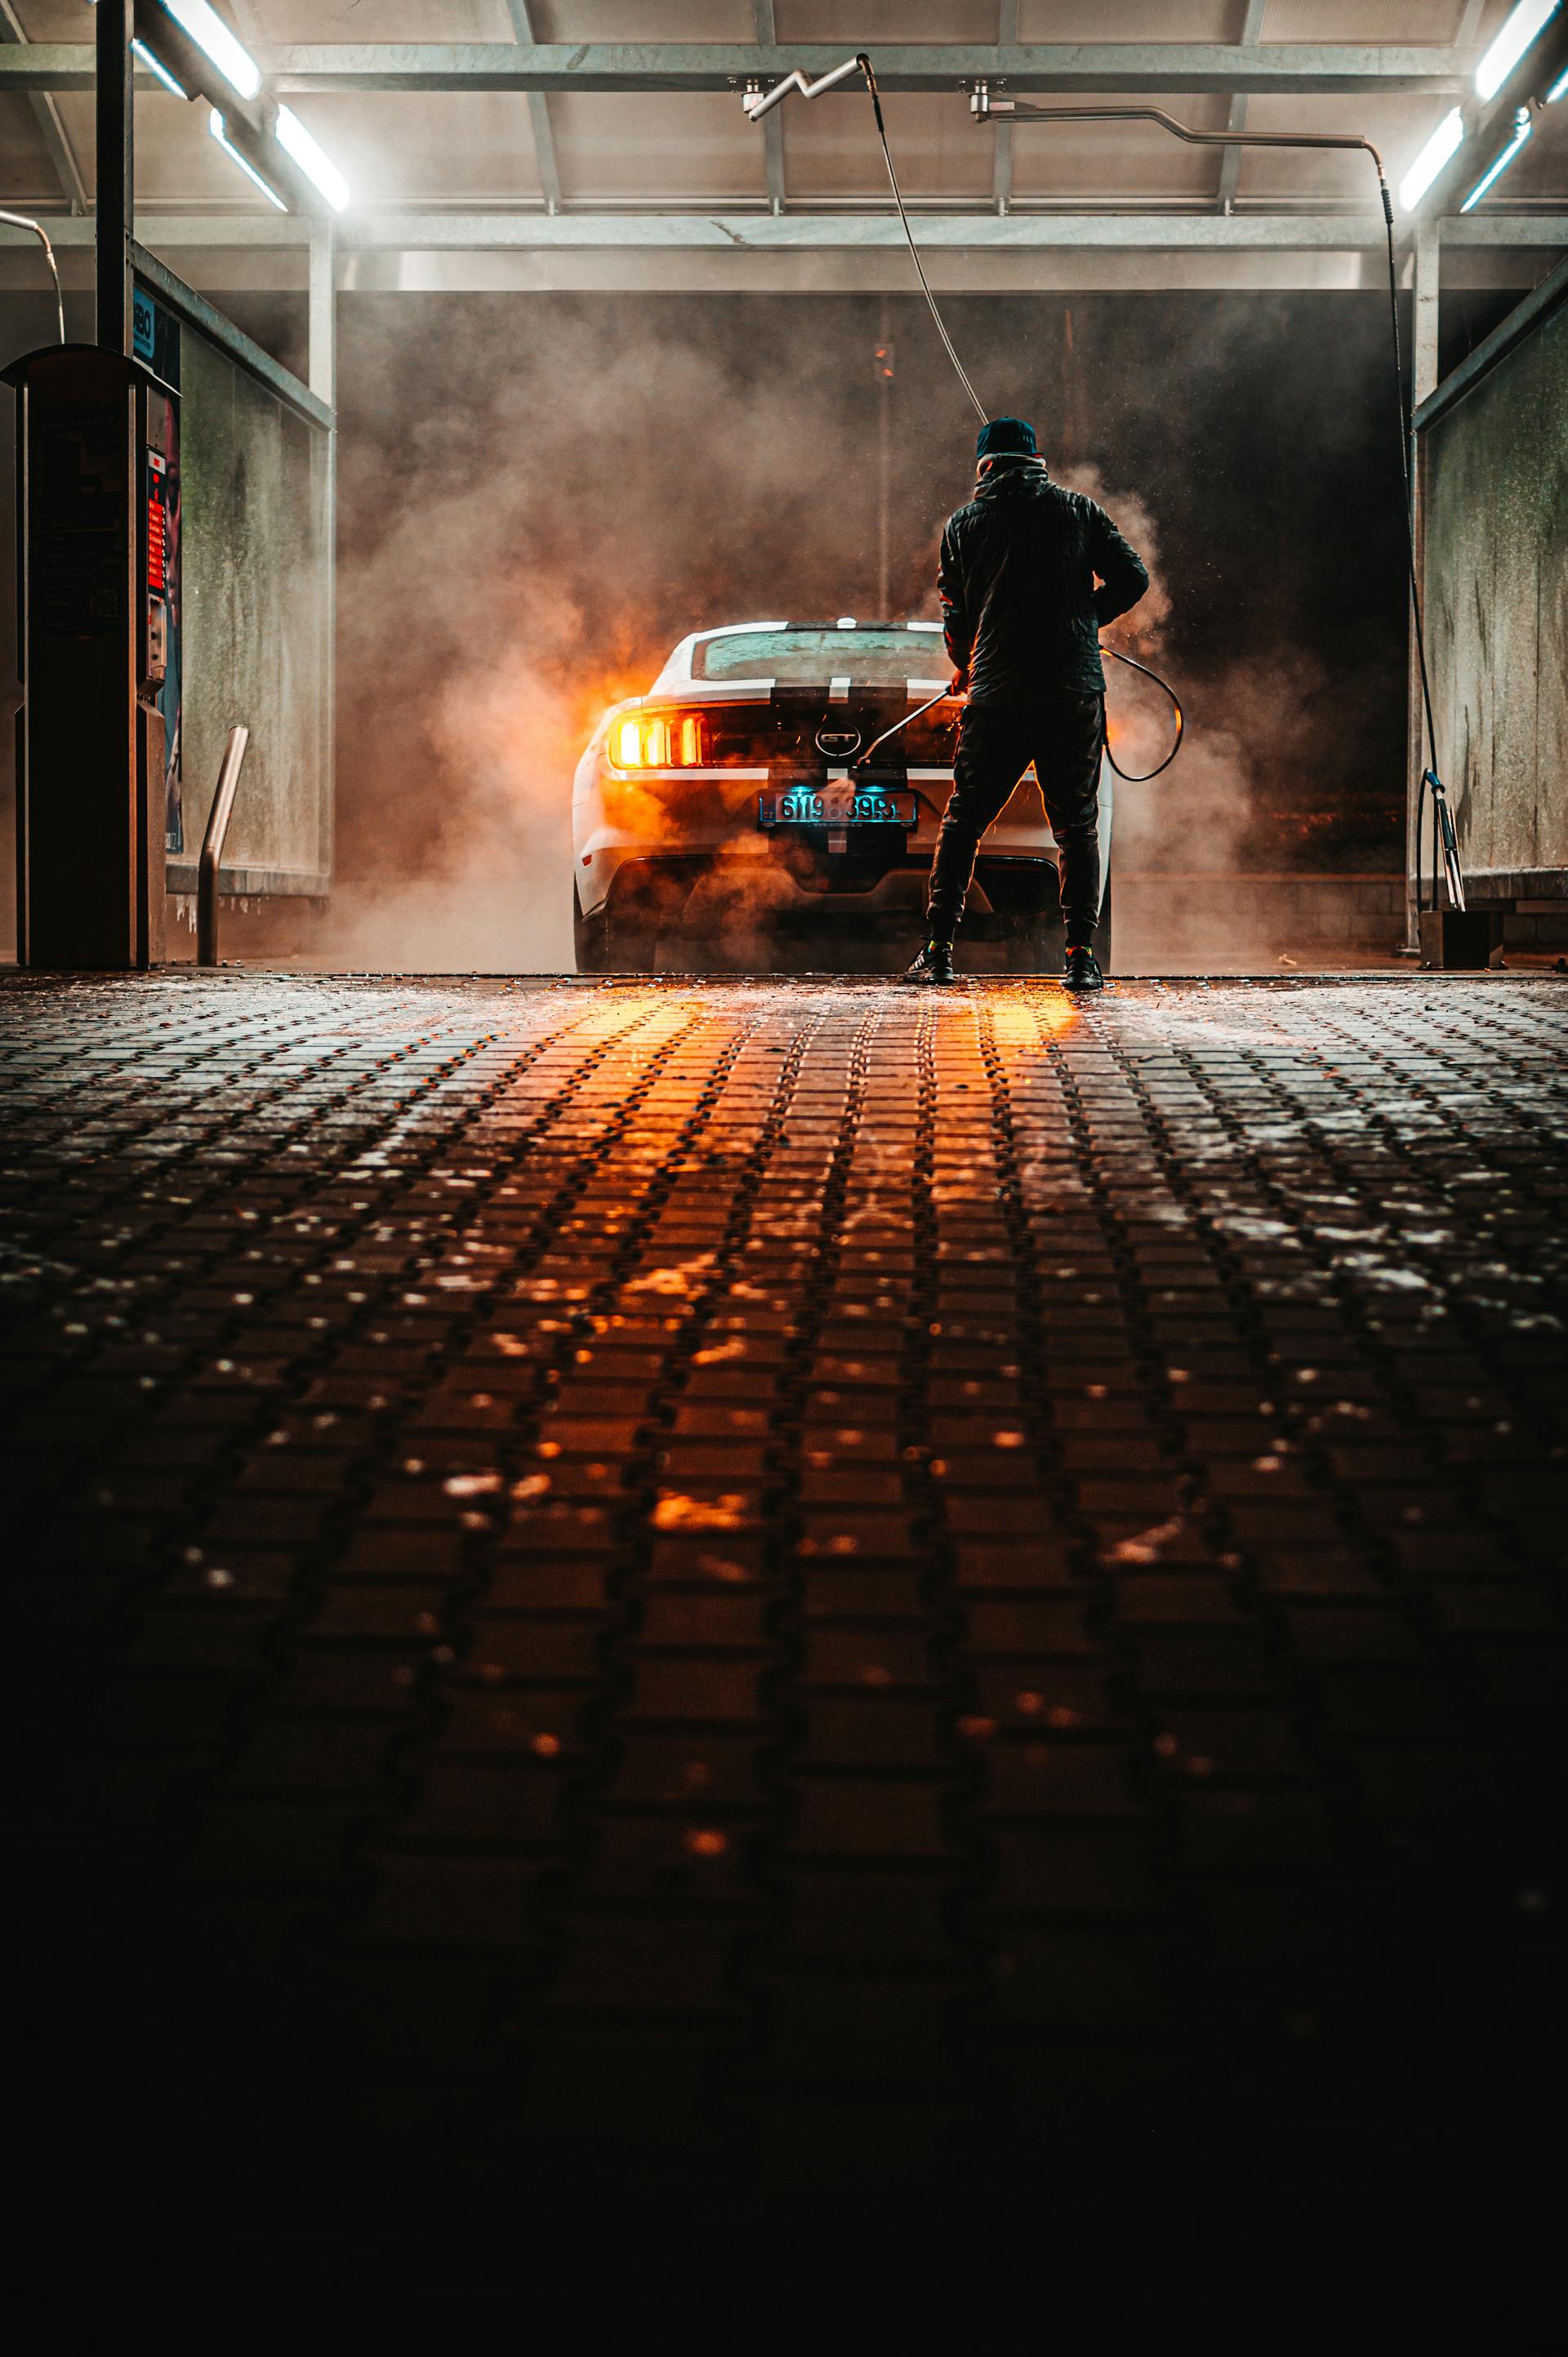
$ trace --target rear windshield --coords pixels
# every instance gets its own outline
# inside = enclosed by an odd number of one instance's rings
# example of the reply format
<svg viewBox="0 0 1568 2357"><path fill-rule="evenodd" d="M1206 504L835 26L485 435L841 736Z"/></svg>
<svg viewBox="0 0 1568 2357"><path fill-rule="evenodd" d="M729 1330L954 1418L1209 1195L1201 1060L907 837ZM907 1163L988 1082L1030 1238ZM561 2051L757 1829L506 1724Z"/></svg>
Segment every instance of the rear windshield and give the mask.
<svg viewBox="0 0 1568 2357"><path fill-rule="evenodd" d="M698 642L693 651L693 676L702 679L770 678L783 684L814 685L847 675L855 684L901 685L910 678L945 679L949 671L940 630L897 627L848 630L829 627L737 632Z"/></svg>

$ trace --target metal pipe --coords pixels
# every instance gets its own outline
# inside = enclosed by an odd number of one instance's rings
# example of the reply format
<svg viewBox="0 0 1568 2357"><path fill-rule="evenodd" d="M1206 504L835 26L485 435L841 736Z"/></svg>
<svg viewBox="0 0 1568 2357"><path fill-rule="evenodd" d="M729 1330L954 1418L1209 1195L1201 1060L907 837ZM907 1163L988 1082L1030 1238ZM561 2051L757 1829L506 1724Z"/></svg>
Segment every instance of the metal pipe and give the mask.
<svg viewBox="0 0 1568 2357"><path fill-rule="evenodd" d="M757 97L749 87L743 95L744 109L753 123L764 118L791 90L799 89L809 101L835 86L861 69L862 59L856 55L813 81L809 81L800 69L794 70L766 93Z"/></svg>
<svg viewBox="0 0 1568 2357"><path fill-rule="evenodd" d="M220 865L249 735L247 726L237 723L230 731L199 858L198 887L198 965L218 965L217 913Z"/></svg>
<svg viewBox="0 0 1568 2357"><path fill-rule="evenodd" d="M64 344L67 339L61 283L52 243L40 223L34 219L0 210L0 222L29 231L39 240L54 281L60 344Z"/></svg>
<svg viewBox="0 0 1568 2357"><path fill-rule="evenodd" d="M983 83L971 93L971 113L977 120L1057 121L1146 120L1154 122L1168 133L1188 144L1232 148L1246 146L1361 149L1373 159L1380 182L1384 177L1380 153L1370 141L1359 135L1318 133L1202 132L1185 124L1160 109L1146 104L1043 107L1026 102L994 98Z"/></svg>

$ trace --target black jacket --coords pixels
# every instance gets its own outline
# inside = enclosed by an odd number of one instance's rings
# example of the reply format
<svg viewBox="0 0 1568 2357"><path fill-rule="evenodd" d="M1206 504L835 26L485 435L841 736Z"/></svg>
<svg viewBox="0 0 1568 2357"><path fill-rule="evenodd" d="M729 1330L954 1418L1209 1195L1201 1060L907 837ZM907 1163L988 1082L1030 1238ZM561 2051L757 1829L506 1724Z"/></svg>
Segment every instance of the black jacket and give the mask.
<svg viewBox="0 0 1568 2357"><path fill-rule="evenodd" d="M939 578L947 651L956 668L968 673L971 701L1026 702L1060 690L1102 693L1104 679L1098 646L1098 628L1133 607L1149 587L1146 568L1101 508L1090 499L1057 486L1038 461L994 467L971 500L952 516L943 532Z"/></svg>

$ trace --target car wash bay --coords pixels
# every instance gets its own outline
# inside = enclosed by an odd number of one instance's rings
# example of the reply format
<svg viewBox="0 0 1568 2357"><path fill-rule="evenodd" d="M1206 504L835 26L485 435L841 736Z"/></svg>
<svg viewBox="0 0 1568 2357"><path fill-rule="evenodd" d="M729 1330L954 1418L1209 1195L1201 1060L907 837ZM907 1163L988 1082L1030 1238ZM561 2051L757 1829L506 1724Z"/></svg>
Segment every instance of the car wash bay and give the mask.
<svg viewBox="0 0 1568 2357"><path fill-rule="evenodd" d="M121 928L119 954L22 946L2 976L6 1762L1 1900L19 1987L12 2115L38 2286L98 2276L137 2305L252 2287L502 2297L555 2336L797 2350L843 2322L866 2347L1033 2346L1047 2329L1310 2312L1531 2331L1553 2242L1538 2121L1557 2088L1564 1182L1560 479L1565 110L1477 80L1509 9L1410 5L1368 50L1281 0L1089 53L1064 10L927 8L878 59L890 133L956 340L1112 505L1137 501L1167 587L1159 646L1195 699L1189 782L1122 831L1118 972L1092 1004L1030 977L914 994L877 973L571 974L560 818L585 728L692 628L764 609L792 564L809 609L922 610L933 531L967 486L969 437L850 89L746 123L739 86L840 61L821 10L692 8L632 53L602 9L523 8L407 12L425 47L291 46L285 8L228 16L260 77L250 113L140 91L121 345L105 343L104 207L91 213L93 33L22 6L0 57L7 208L41 222L61 264L68 334L126 368L125 451L178 462L182 576L156 575L134 496L125 505L119 771L38 759L70 705L33 670L17 791L59 855L22 872L24 918L72 926L84 877ZM1003 59L1038 103L1138 92L1212 127L1325 119L1380 138L1397 183L1455 107L1459 149L1396 221L1437 740L1469 908L1449 910L1409 687L1376 199L1340 161L1191 149L1135 125L978 127L966 93ZM199 856L229 727L251 730L213 897L221 968L194 963ZM38 241L1 231L9 354L55 339ZM294 105L356 184L342 212L314 211L274 108ZM1466 199L1523 104L1533 127L1491 193ZM1218 864L1171 852L1240 806ZM1163 424L1147 360L1160 341L1183 408ZM800 490L791 405L832 491ZM1245 891L1242 947L1213 946Z"/></svg>

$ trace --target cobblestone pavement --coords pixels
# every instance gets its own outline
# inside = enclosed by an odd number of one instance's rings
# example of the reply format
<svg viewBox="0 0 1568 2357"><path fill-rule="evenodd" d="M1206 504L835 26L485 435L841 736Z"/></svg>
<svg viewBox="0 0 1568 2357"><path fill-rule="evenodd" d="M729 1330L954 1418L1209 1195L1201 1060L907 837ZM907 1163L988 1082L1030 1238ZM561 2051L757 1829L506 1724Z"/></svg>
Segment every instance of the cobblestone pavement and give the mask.
<svg viewBox="0 0 1568 2357"><path fill-rule="evenodd" d="M50 2219L119 2279L510 2294L521 2327L557 2296L621 2332L722 2319L736 2348L811 2346L836 2269L864 2348L1038 2349L1048 2325L1198 2315L1266 2297L1273 2319L1359 2279L1398 2317L1476 2304L1508 2347L1555 2231L1550 1980L1560 1758L1550 1736L1563 1504L1568 985L1507 976L1123 987L1080 1009L1052 986L1001 984L924 997L875 983L571 985L227 975L5 985L5 1494L19 1544L6 1576L6 1945L28 1975L10 2024L34 2108L12 2136Z"/></svg>

